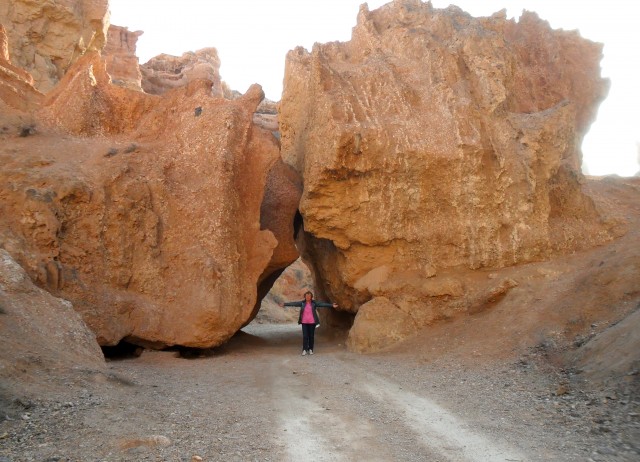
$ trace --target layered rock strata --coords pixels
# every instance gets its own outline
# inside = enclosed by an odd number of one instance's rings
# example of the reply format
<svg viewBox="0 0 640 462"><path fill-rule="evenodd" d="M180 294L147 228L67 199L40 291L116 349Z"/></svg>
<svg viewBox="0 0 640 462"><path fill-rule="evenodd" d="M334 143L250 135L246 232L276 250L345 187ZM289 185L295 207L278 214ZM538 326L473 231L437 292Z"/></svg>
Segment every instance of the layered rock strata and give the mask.
<svg viewBox="0 0 640 462"><path fill-rule="evenodd" d="M279 134L278 111L277 103L265 98L265 99L259 106L254 114L254 123L266 129L271 131L279 138L280 134ZM234 99L232 96L227 99ZM227 96L225 93L225 99Z"/></svg>
<svg viewBox="0 0 640 462"><path fill-rule="evenodd" d="M32 76L27 72L21 68L12 64L10 57L8 40L6 30L2 24L0 24L0 105L8 106L7 110L2 111L4 116L13 111L28 112L38 106L43 97L42 93L35 89Z"/></svg>
<svg viewBox="0 0 640 462"><path fill-rule="evenodd" d="M14 64L30 73L33 78L35 88L44 93L50 91L62 77L73 63L88 50L101 50L105 43L109 24L108 17L108 0L12 0L0 2L0 23L6 27L9 40L11 56Z"/></svg>
<svg viewBox="0 0 640 462"><path fill-rule="evenodd" d="M279 234L280 226L265 224L261 230L260 211L268 175L279 159L278 142L271 132L253 124L253 115L264 96L258 85L253 87L243 96L233 101L212 97L212 81L194 80L159 97L113 85L99 54L90 51L81 58L47 97L37 114L37 134L23 138L1 133L6 142L0 144L0 247L10 252L39 284L56 295L70 300L103 345L113 345L123 340L152 348L176 344L194 347L211 347L223 343L254 315L258 281L269 276L265 271L280 240L286 244L277 261L295 260L298 254L289 256L294 228L283 226L277 240L267 226Z"/></svg>
<svg viewBox="0 0 640 462"><path fill-rule="evenodd" d="M391 333L371 348L381 348L433 321L477 310L514 285L508 280L489 280L481 271L545 259L603 243L615 233L582 187L580 143L608 89L608 82L600 77L601 45L582 39L577 32L555 31L533 13L524 13L518 22L506 19L504 11L487 18L474 18L454 6L441 11L417 0L397 0L371 12L363 4L350 42L316 44L311 52L298 47L287 55L283 95L279 114L283 158L303 176L304 186L300 207L304 220L304 255L312 264L319 288L349 312L358 313L352 333L352 347L359 349L366 341L367 319L374 319Z"/></svg>
<svg viewBox="0 0 640 462"><path fill-rule="evenodd" d="M219 72L220 62L216 48L205 48L194 52L187 52L178 57L166 54L162 54L153 58L141 66L142 80L142 88L149 94L161 95L171 89L182 87L194 80L201 79L206 79L212 82L212 96L223 96L223 88Z"/></svg>

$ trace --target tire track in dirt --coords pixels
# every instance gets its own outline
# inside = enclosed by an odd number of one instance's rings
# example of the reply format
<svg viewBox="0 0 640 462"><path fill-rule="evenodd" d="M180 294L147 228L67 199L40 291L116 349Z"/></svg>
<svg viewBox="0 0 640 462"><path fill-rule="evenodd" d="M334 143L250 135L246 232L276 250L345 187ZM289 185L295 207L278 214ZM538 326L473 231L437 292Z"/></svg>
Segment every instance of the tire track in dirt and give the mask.
<svg viewBox="0 0 640 462"><path fill-rule="evenodd" d="M501 441L499 436L486 434L473 427L469 422L455 415L423 393L415 393L403 388L401 384L381 371L371 371L360 356L331 345L324 345L312 356L299 356L293 342L284 342L273 346L271 354L263 358L263 382L270 390L276 438L288 460L295 461L311 458L321 461L349 461L358 460L383 461L401 460L405 461L458 462L530 461L536 459ZM283 327L271 328L282 335L291 328Z"/></svg>
<svg viewBox="0 0 640 462"><path fill-rule="evenodd" d="M313 456L316 461L339 461L362 460L363 454L370 461L409 460L492 462L497 461L523 461L531 459L517 450L473 429L471 425L428 398L405 390L390 378L365 370L354 355L332 348L310 357L291 356L284 348L279 352L287 355L283 360L280 353L271 357L270 380L279 430L283 438L289 460L295 461Z"/></svg>
<svg viewBox="0 0 640 462"><path fill-rule="evenodd" d="M448 460L482 462L507 461L521 461L530 460L517 450L497 442L471 429L469 425L429 399L401 389L398 384L368 374L366 381L362 388L378 401L403 413L407 417L404 421L419 437L423 444L436 451Z"/></svg>
<svg viewBox="0 0 640 462"><path fill-rule="evenodd" d="M341 391L327 381L324 371L320 373L313 369L319 364L331 362L330 355L322 359L315 357L300 361L287 359L281 362L279 370L287 372L276 375L273 382L278 418L282 432L286 434L286 451L291 461L305 460L312 456L314 460L332 462L362 460L363 454L367 454L367 460L374 461L395 460L386 449L375 442L379 440L378 430L353 410L340 395Z"/></svg>

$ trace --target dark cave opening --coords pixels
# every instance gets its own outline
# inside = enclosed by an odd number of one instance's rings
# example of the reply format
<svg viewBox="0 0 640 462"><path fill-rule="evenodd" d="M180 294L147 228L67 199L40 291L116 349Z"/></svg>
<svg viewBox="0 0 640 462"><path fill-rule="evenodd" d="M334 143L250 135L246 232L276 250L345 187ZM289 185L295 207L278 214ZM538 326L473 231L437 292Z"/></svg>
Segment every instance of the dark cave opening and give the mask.
<svg viewBox="0 0 640 462"><path fill-rule="evenodd" d="M122 360L138 358L143 352L144 348L140 346L121 339L121 341L116 345L108 346L101 346L102 352L104 356L105 360Z"/></svg>

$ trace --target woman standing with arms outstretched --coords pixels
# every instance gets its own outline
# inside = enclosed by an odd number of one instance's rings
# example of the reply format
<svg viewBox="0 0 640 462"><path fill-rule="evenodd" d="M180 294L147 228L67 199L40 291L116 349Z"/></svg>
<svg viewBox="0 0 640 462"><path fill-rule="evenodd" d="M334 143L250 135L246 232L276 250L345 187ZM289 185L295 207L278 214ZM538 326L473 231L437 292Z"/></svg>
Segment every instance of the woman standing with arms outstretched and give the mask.
<svg viewBox="0 0 640 462"><path fill-rule="evenodd" d="M322 307L331 307L336 308L339 306L335 303L331 303L321 302L313 300L313 296L312 292L308 291L304 293L304 300L293 302L280 303L280 307L291 306L299 307L300 311L298 322L302 327L303 340L302 355L313 354L315 329L318 324L319 326L319 318L316 309Z"/></svg>

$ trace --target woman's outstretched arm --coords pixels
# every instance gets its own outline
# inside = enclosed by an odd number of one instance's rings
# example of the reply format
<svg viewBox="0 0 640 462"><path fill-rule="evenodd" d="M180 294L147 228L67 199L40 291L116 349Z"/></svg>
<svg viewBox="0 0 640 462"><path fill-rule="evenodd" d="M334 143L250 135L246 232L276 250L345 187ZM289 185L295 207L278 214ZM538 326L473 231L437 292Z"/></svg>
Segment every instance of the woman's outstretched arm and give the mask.
<svg viewBox="0 0 640 462"><path fill-rule="evenodd" d="M290 306L300 306L301 302L302 301L296 301L292 302L282 302L279 304L281 307Z"/></svg>
<svg viewBox="0 0 640 462"><path fill-rule="evenodd" d="M316 307L328 307L337 308L339 305L336 303L332 303L326 302L316 301Z"/></svg>

